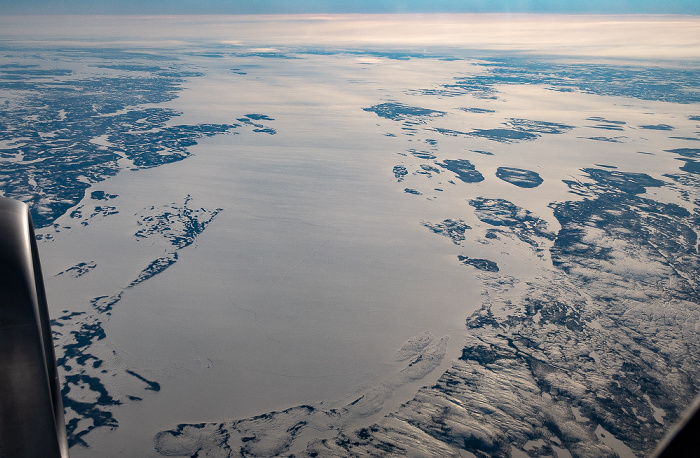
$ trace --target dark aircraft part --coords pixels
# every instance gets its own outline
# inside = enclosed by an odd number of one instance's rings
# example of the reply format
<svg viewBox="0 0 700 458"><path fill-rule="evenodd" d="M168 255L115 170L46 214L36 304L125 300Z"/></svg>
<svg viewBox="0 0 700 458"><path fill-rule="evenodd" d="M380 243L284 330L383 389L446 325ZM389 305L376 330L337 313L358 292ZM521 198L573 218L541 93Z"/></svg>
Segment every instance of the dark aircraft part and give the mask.
<svg viewBox="0 0 700 458"><path fill-rule="evenodd" d="M68 457L68 451L63 408L44 287L31 217L27 205L0 196L0 457Z"/></svg>

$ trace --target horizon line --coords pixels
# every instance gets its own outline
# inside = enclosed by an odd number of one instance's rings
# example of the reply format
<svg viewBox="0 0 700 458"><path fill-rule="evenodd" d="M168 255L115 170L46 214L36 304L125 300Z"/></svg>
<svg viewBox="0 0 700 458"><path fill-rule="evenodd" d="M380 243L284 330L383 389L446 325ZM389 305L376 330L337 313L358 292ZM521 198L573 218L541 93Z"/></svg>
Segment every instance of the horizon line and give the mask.
<svg viewBox="0 0 700 458"><path fill-rule="evenodd" d="M279 12L270 12L266 13L252 12L228 13L91 13L0 13L0 17L67 17L85 16L104 17L172 17L195 16L271 16L294 17L320 17L343 16L439 16L444 15L459 16L549 16L584 17L677 17L700 18L700 13L599 13L577 12L507 12L503 11L497 12L460 12L435 11L431 12L305 12L301 13Z"/></svg>

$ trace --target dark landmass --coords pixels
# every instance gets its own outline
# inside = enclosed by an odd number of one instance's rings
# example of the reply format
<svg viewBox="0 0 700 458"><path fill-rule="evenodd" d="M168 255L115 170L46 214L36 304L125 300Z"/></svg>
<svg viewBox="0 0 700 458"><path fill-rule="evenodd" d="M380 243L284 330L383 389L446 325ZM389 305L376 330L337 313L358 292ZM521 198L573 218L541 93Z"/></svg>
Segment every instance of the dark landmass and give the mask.
<svg viewBox="0 0 700 458"><path fill-rule="evenodd" d="M455 77L452 83L443 85L438 89L426 89L415 91L423 95L441 96L445 97L458 96L468 93L475 97L485 99L497 99L499 85L540 85L559 92L578 92L603 96L614 96L688 104L700 102L700 90L697 85L696 72L693 68L656 67L612 65L568 62L542 57L507 56L509 57L491 58L480 64L486 71L476 75ZM597 121L607 121L598 117Z"/></svg>
<svg viewBox="0 0 700 458"><path fill-rule="evenodd" d="M459 254L458 259L462 264L474 267L479 270L482 270L488 272L499 272L499 269L497 263L486 259L470 258Z"/></svg>
<svg viewBox="0 0 700 458"><path fill-rule="evenodd" d="M654 125L643 125L639 126L640 128L650 130L658 130L667 131L674 130L674 127L666 124L658 124Z"/></svg>
<svg viewBox="0 0 700 458"><path fill-rule="evenodd" d="M485 138L496 141L506 143L523 140L533 140L539 137L537 135L526 131L507 129L477 129L467 133L466 135Z"/></svg>
<svg viewBox="0 0 700 458"><path fill-rule="evenodd" d="M123 291L111 296L102 295L91 299L90 304L97 312L102 313L110 313L114 305L120 301L122 297Z"/></svg>
<svg viewBox="0 0 700 458"><path fill-rule="evenodd" d="M472 229L465 221L461 220L447 219L440 223L422 222L422 225L428 228L433 232L450 238L455 244L460 245L465 239L465 231Z"/></svg>
<svg viewBox="0 0 700 458"><path fill-rule="evenodd" d="M160 390L160 383L147 379L133 371L120 368L113 364L104 364L103 360L95 355L94 348L106 337L102 325L105 316L109 316L114 308L121 300L125 291L163 272L177 261L179 251L193 244L198 237L208 226L222 209L191 208L192 197L188 195L181 202L158 207L147 207L136 222L141 228L134 235L139 240L147 240L152 243L164 243L169 247L164 255L154 260L130 283L114 294L98 296L89 301L96 313L67 314L55 320L61 331L53 330L58 354L57 364L62 373L66 374L63 396L67 419L69 444L87 446L84 436L94 429L102 427L116 428L120 425L112 412L112 407L130 401L137 401L144 398L128 391L143 389L156 392ZM97 267L94 262L80 264L63 272L83 275L85 270ZM145 388L135 387L126 380L122 380L125 374L147 383ZM120 398L108 389L119 379L119 393L128 390ZM89 398L90 402L83 401Z"/></svg>
<svg viewBox="0 0 700 458"><path fill-rule="evenodd" d="M394 175L398 182L399 182L403 181L405 177L408 173L407 169L403 166L399 165L395 166L394 165L393 171Z"/></svg>
<svg viewBox="0 0 700 458"><path fill-rule="evenodd" d="M151 262L126 288L131 288L143 282L164 271L178 260L178 251L191 245L221 211L222 209L209 210L202 208L196 209L190 208L191 196L187 195L182 204L173 203L159 208L152 206L145 209L146 214L138 219L137 224L142 227L133 235L139 240L144 239L154 241L165 241L170 247L171 251Z"/></svg>
<svg viewBox="0 0 700 458"><path fill-rule="evenodd" d="M492 156L495 155L491 152L480 150L469 150L471 151L479 154Z"/></svg>
<svg viewBox="0 0 700 458"><path fill-rule="evenodd" d="M103 191L92 191L91 194L91 199L96 200L109 200L118 197L118 195L108 194Z"/></svg>
<svg viewBox="0 0 700 458"><path fill-rule="evenodd" d="M65 78L73 74L72 70L27 68L6 69L1 71L0 89L13 96L17 102L5 106L0 113L0 140L9 141L9 145L0 150L0 156L12 160L0 162L0 185L5 196L17 199L29 204L35 228L47 227L81 200L90 186L118 173L124 166L118 162L124 157L131 163L125 167L135 169L152 167L181 160L190 155L187 148L197 143L198 138L224 133L236 128L236 124L214 124L167 126L169 122L180 114L170 109L148 106L175 99L186 78L202 75L170 68L165 74L159 67L130 63L108 65L103 68L147 72L142 76L135 73L128 76L99 76L87 78ZM109 50L91 49L86 53L101 58L158 60L158 56ZM44 79L49 76L54 77L50 85Z"/></svg>
<svg viewBox="0 0 700 458"><path fill-rule="evenodd" d="M609 169L615 169L619 168L617 166L601 164L594 164L598 167L601 167Z"/></svg>
<svg viewBox="0 0 700 458"><path fill-rule="evenodd" d="M82 205L77 207L69 213L70 218L81 220L80 224L86 227L93 218L103 218L120 213L117 208L113 206L103 206L101 205L93 207L89 214L84 213L85 205ZM101 198L95 200L108 200L112 197L107 196L103 196L99 193L95 195ZM60 232L59 225L55 223L53 224L55 232Z"/></svg>
<svg viewBox="0 0 700 458"><path fill-rule="evenodd" d="M246 125L254 127L252 132L265 133L272 135L274 135L278 132L273 128L267 127L265 125L253 122L262 120L269 121L273 121L275 119L263 114L248 114L244 117L236 119Z"/></svg>
<svg viewBox="0 0 700 458"><path fill-rule="evenodd" d="M143 282L164 271L178 260L178 251L192 244L195 240L206 228L222 209L209 210L202 208L196 209L190 208L191 196L187 194L182 205L175 203L158 208L152 206L145 209L146 214L140 217L136 224L143 227L134 234L137 239L164 240L174 249L151 262L127 288L131 288Z"/></svg>
<svg viewBox="0 0 700 458"><path fill-rule="evenodd" d="M431 117L442 116L446 114L445 112L418 107L410 106L395 102L387 102L367 108L363 108L364 111L373 112L381 117L395 121L402 121L408 119L412 119L413 120L425 117Z"/></svg>
<svg viewBox="0 0 700 458"><path fill-rule="evenodd" d="M677 139L691 141L700 141L700 138L696 137L685 137L673 136L668 137L671 139Z"/></svg>
<svg viewBox="0 0 700 458"><path fill-rule="evenodd" d="M161 67L157 66L138 64L97 64L93 66L97 68L102 68L118 70L129 71L135 71L142 72L155 73L159 72L163 70Z"/></svg>
<svg viewBox="0 0 700 458"><path fill-rule="evenodd" d="M609 120L605 118L597 116L592 117L586 118L587 120L600 122L608 124L621 126L622 125L626 125L626 121L616 120Z"/></svg>
<svg viewBox="0 0 700 458"><path fill-rule="evenodd" d="M498 234L499 230L493 229L487 229L487 231L484 237L490 239L499 239Z"/></svg>
<svg viewBox="0 0 700 458"><path fill-rule="evenodd" d="M592 140L608 142L617 143L621 143L623 142L618 139L623 138L627 138L625 137L605 137L599 136L595 137L578 137Z"/></svg>
<svg viewBox="0 0 700 458"><path fill-rule="evenodd" d="M86 368L98 368L103 364L102 360L90 352L91 346L106 337L100 321L82 312L72 312L64 311L64 315L60 317L52 324L61 322L59 331L53 327L54 341L61 342L57 356L57 365L60 372L64 374L65 381L62 387L62 395L66 418L66 428L69 446L79 445L88 446L82 437L97 427L116 427L118 423L108 408L122 403L110 395L100 379L87 374ZM86 401L86 392L91 392L90 401ZM86 423L83 419L90 419Z"/></svg>
<svg viewBox="0 0 700 458"><path fill-rule="evenodd" d="M700 121L700 116L689 116L688 119L691 120L696 121Z"/></svg>
<svg viewBox="0 0 700 458"><path fill-rule="evenodd" d="M139 275L136 279L131 282L127 287L132 287L147 280L160 273L161 273L177 261L178 257L177 252L175 252L159 258L150 263Z"/></svg>
<svg viewBox="0 0 700 458"><path fill-rule="evenodd" d="M257 128L253 129L253 132L264 133L271 134L269 135L274 135L277 133L276 129L270 128Z"/></svg>
<svg viewBox="0 0 700 458"><path fill-rule="evenodd" d="M71 332L75 337L74 341L70 344L63 346L64 354L56 359L58 366L63 368L67 371L73 370L69 364L75 363L80 366L85 366L88 361L92 360L97 361L102 361L96 357L85 351L91 343L96 340L101 340L106 337L104 331L99 323L94 321L82 323L78 332ZM61 335L61 331L56 333Z"/></svg>
<svg viewBox="0 0 700 458"><path fill-rule="evenodd" d="M64 310L62 315L55 319L51 319L51 327L64 327L63 323L60 321L70 321L75 317L80 316L85 314L85 312L71 312L67 310Z"/></svg>
<svg viewBox="0 0 700 458"><path fill-rule="evenodd" d="M697 196L696 190L700 188L700 178L697 174L685 173L677 173L673 174L665 174L664 177L670 178L675 183L670 185L678 191L681 199L687 202L691 203L700 208L700 200ZM695 213L700 213L697 209Z"/></svg>
<svg viewBox="0 0 700 458"><path fill-rule="evenodd" d="M219 59L226 57L226 55L222 53L216 52L185 52L184 54L192 56L203 57Z"/></svg>
<svg viewBox="0 0 700 458"><path fill-rule="evenodd" d="M157 392L160 391L160 384L156 382L152 381L149 380L137 373L133 371L127 369L126 372L127 373L146 383L147 387L145 389Z"/></svg>
<svg viewBox="0 0 700 458"><path fill-rule="evenodd" d="M470 161L463 159L450 160L448 159L441 163L437 163L437 165L455 173L459 179L466 183L474 183L483 181L484 179L483 175L475 169L474 165Z"/></svg>
<svg viewBox="0 0 700 458"><path fill-rule="evenodd" d="M510 118L506 124L516 129L524 132L546 134L562 134L569 131L575 127L564 124L544 121L531 120L515 118Z"/></svg>
<svg viewBox="0 0 700 458"><path fill-rule="evenodd" d="M644 173L638 173L615 171L591 168L582 169L582 171L599 184L591 186L599 186L601 185L627 193L636 194L644 193L647 187L659 187L665 184L662 180L655 179ZM575 191L580 188L572 185L572 181L564 181Z"/></svg>
<svg viewBox="0 0 700 458"><path fill-rule="evenodd" d="M597 129L619 131L625 131L623 126L627 123L623 121L610 120L600 117L590 117L586 119L588 120L601 122L599 124L587 126L588 127Z"/></svg>
<svg viewBox="0 0 700 458"><path fill-rule="evenodd" d="M665 151L685 157L690 158L700 158L700 149L696 148L678 148L674 149L666 150Z"/></svg>
<svg viewBox="0 0 700 458"><path fill-rule="evenodd" d="M461 108L459 109L466 112L477 113L495 113L495 110L480 108Z"/></svg>
<svg viewBox="0 0 700 458"><path fill-rule="evenodd" d="M27 67L21 69L7 70L0 70L0 79L9 80L16 80L25 77L64 77L72 75L74 71L67 69L31 69Z"/></svg>
<svg viewBox="0 0 700 458"><path fill-rule="evenodd" d="M496 174L496 176L502 180L510 183L522 188L533 188L538 186L544 182L537 172L522 169L506 167L498 167Z"/></svg>
<svg viewBox="0 0 700 458"><path fill-rule="evenodd" d="M418 151L414 149L411 149L407 151L412 154L412 155L421 159L427 159L425 160L435 159L436 157L435 155L429 152L425 151Z"/></svg>
<svg viewBox="0 0 700 458"><path fill-rule="evenodd" d="M425 59L430 58L449 61L463 60L448 54L436 54L424 52L398 51L385 51L379 50L373 51L365 49L341 49L335 50L327 49L307 48L298 50L298 54L325 55L323 56L334 55L365 56L384 58L394 60L407 61L413 58L420 59ZM358 65L375 65L375 62L359 62Z"/></svg>
<svg viewBox="0 0 700 458"><path fill-rule="evenodd" d="M197 139L225 133L239 126L238 124L201 124L192 126L182 125L162 128L156 131L133 133L124 133L117 135L108 135L108 141L119 150L126 152L126 157L132 161L135 168L150 168L184 159L190 155L188 148L197 144Z"/></svg>
<svg viewBox="0 0 700 458"><path fill-rule="evenodd" d="M624 128L618 125L610 124L597 124L599 125L586 126L588 127L597 129L608 130L620 131L624 131Z"/></svg>
<svg viewBox="0 0 700 458"><path fill-rule="evenodd" d="M246 114L245 117L258 121L261 120L274 121L274 118L269 117L268 115L260 114Z"/></svg>
<svg viewBox="0 0 700 458"><path fill-rule="evenodd" d="M681 168L680 166L680 170L691 173L696 174L700 174L700 162L690 159L677 159L685 162L685 163Z"/></svg>
<svg viewBox="0 0 700 458"><path fill-rule="evenodd" d="M208 210L203 208L195 209L189 207L192 197L188 194L185 198L183 204L174 203L158 208L151 206L144 210L151 213L140 217L137 223L141 228L133 236L144 239L150 237L165 238L175 249L182 249L193 243L197 236L203 232L208 225L222 209Z"/></svg>
<svg viewBox="0 0 700 458"><path fill-rule="evenodd" d="M159 76L171 78L172 77L191 78L202 77L206 75L201 72L192 71L178 70L173 67L173 69L162 70L156 73Z"/></svg>
<svg viewBox="0 0 700 458"><path fill-rule="evenodd" d="M422 193L421 192L414 189L409 188L405 188L404 191L406 193L416 195L422 195Z"/></svg>
<svg viewBox="0 0 700 458"><path fill-rule="evenodd" d="M466 132L458 131L450 129L436 127L431 129L433 131L441 134L447 136L455 137L460 136L466 136L469 134Z"/></svg>
<svg viewBox="0 0 700 458"><path fill-rule="evenodd" d="M84 275L96 267L95 261L91 261L87 262L82 262L59 273L55 275L58 276L65 274L68 274L74 278L78 278Z"/></svg>
<svg viewBox="0 0 700 458"><path fill-rule="evenodd" d="M7 68L21 69L36 68L40 66L36 64L27 64L11 63L8 63L4 64L0 64L0 68L4 69Z"/></svg>
<svg viewBox="0 0 700 458"><path fill-rule="evenodd" d="M151 61L172 64L176 64L179 59L177 57L156 53L141 52L109 47L102 47L97 46L93 47L65 48L55 48L52 52L53 56L59 56L62 58L86 58L88 59L95 58L112 63L122 61L130 61L130 63L147 61ZM40 53L45 52L45 48L31 48L31 52ZM24 49L29 52L29 48Z"/></svg>
<svg viewBox="0 0 700 458"><path fill-rule="evenodd" d="M83 374L66 375L62 391L64 409L69 409L78 414L77 418L71 418L66 423L66 431L69 447L76 445L88 446L83 437L94 429L102 427L117 427L118 423L111 412L99 407L106 406L114 406L123 404L110 396L105 387L98 378ZM82 396L81 391L85 389L98 394L96 401L78 401ZM80 418L89 418L92 424L87 425L79 429ZM71 396L74 390L78 393L76 397Z"/></svg>
<svg viewBox="0 0 700 458"><path fill-rule="evenodd" d="M561 134L573 129L573 126L558 123L514 118L509 118L508 122L502 123L508 128L484 129L477 129L467 132L459 131L436 127L431 130L447 136L468 136L485 138L504 143L509 143L519 141L535 140L542 134Z"/></svg>
<svg viewBox="0 0 700 458"><path fill-rule="evenodd" d="M419 170L414 173L418 174L422 174L432 178L432 173L439 174L440 172L441 171L437 168L426 164L421 164L420 166L420 170Z"/></svg>
<svg viewBox="0 0 700 458"><path fill-rule="evenodd" d="M475 214L479 220L492 226L507 228L514 236L531 246L535 253L541 256L549 242L555 238L555 234L549 231L546 222L525 209L503 199L491 199L478 197L468 202L475 210Z"/></svg>
<svg viewBox="0 0 700 458"><path fill-rule="evenodd" d="M504 226L525 229L538 235L547 238L552 239L554 235L546 230L546 222L535 216L531 212L503 199L493 199L478 197L469 201L470 205L475 208L475 214L481 221L493 226Z"/></svg>
<svg viewBox="0 0 700 458"><path fill-rule="evenodd" d="M288 54L277 52L240 52L233 55L240 57L255 57L277 59L283 59L287 60L296 59L300 59L300 57L295 56ZM219 57L224 57L223 55Z"/></svg>
<svg viewBox="0 0 700 458"><path fill-rule="evenodd" d="M105 217L110 215L117 214L119 213L116 207L110 206L97 206L95 207L94 207L93 211L89 217L89 218L93 218L99 215Z"/></svg>
<svg viewBox="0 0 700 458"><path fill-rule="evenodd" d="M697 235L685 220L692 216L686 209L674 204L665 204L637 196L646 192L646 188L664 186L664 182L641 173L607 171L596 169L583 169L594 182L565 181L574 192L587 198L582 201L553 205L555 215L562 225L551 251L553 265L569 274L572 263L578 265L584 262L581 258L610 261L614 248L602 246L598 243L585 240L587 231L581 231L580 226L589 221L595 221L591 227L601 229L610 234L617 234L629 243L643 244L645 246L650 243L654 245L654 252L662 251L667 252L663 259L668 260L668 256L681 259L684 253L694 254ZM655 274L645 271L645 276L652 279ZM688 281L679 279L679 285ZM671 277L680 275L677 270ZM576 263L570 260L576 256ZM693 246L689 250L688 243Z"/></svg>

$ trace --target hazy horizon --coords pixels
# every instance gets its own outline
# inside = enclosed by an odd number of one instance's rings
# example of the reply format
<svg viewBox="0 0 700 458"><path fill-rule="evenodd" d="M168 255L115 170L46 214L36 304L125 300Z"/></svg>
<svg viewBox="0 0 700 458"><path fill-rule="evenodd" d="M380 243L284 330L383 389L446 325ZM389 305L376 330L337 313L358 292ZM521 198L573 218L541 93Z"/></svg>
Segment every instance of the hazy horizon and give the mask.
<svg viewBox="0 0 700 458"><path fill-rule="evenodd" d="M688 16L585 15L535 14L348 14L136 16L92 16L89 22L81 15L58 16L0 16L0 37L5 40L20 41L50 47L55 45L94 46L103 45L126 46L137 48L157 46L162 47L198 46L203 39L237 51L248 47L255 52L274 52L276 46L331 46L350 49L371 46L392 47L397 50L410 50L428 54L439 48L457 48L472 54L478 50L518 53L532 53L565 56L589 56L634 59L685 59L700 56L700 18Z"/></svg>
<svg viewBox="0 0 700 458"><path fill-rule="evenodd" d="M337 0L307 0L296 2L287 2L279 0L266 0L253 3L239 1L207 0L194 4L181 0L168 1L158 0L112 2L105 0L94 1L72 0L61 2L42 0L30 0L22 2L0 1L0 14L206 14L252 14L347 13L542 13L607 14L700 14L700 3L689 0L678 0L661 2L643 1L624 1L610 2L602 0L577 1L533 0L518 1L512 0L497 0L493 1L477 0L466 1L452 0L427 1L421 0L361 0L357 1Z"/></svg>

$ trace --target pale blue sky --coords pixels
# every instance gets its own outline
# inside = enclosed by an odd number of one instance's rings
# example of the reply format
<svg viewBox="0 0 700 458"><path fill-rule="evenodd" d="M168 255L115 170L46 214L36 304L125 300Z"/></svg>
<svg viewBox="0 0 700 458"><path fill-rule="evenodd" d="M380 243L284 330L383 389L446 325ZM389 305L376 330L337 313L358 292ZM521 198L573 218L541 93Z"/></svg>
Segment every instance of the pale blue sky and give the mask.
<svg viewBox="0 0 700 458"><path fill-rule="evenodd" d="M700 15L700 0L194 0L0 0L0 15L23 14L215 14L318 13L368 13L457 12L469 13L492 12L537 13L610 14L681 14Z"/></svg>

